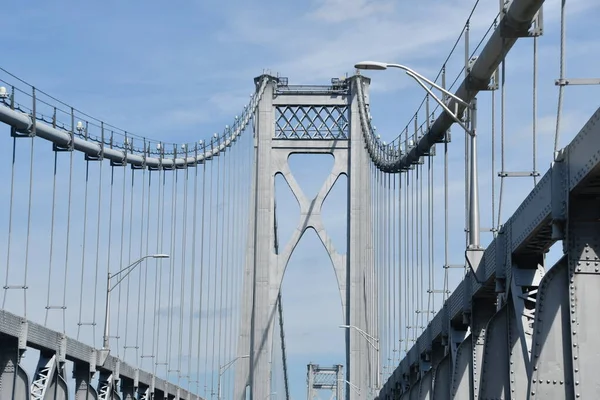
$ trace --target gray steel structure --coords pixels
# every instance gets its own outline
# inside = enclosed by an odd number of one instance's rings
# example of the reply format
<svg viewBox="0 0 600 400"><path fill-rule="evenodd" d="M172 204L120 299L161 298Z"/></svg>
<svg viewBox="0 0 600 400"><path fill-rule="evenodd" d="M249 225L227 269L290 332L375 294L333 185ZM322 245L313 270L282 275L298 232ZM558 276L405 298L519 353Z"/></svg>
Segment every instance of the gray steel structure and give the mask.
<svg viewBox="0 0 600 400"><path fill-rule="evenodd" d="M465 398L498 399L589 399L598 397L597 372L600 367L600 349L595 338L600 326L594 307L600 300L597 289L600 284L600 164L600 109L598 109L572 142L562 151L550 169L502 228L497 237L486 249L479 265L473 265L474 273L468 273L380 391L378 399L432 398L437 399ZM546 272L544 266L544 254L558 239L563 241L564 257Z"/></svg>
<svg viewBox="0 0 600 400"><path fill-rule="evenodd" d="M345 381L343 373L343 366L338 364L332 367L322 367L317 364L311 364L313 363L307 365L307 400L313 400L318 399L317 390L331 390L330 400L342 400L344 391Z"/></svg>
<svg viewBox="0 0 600 400"><path fill-rule="evenodd" d="M284 79L264 75L256 79L256 92L242 117L220 138L167 159L163 150L157 156L128 144L113 148L103 137L91 140L75 133L73 113L70 131L36 121L27 113L11 107L0 107L0 119L25 135L40 136L62 148L81 151L90 156L139 167L168 169L201 163L229 147L250 121L255 123L255 163L243 293L244 303L238 349L241 358L236 372L235 399L242 400L249 384L254 400L262 400L270 396L272 335L278 297L287 263L306 228L314 227L330 257L336 274L346 325L346 379L357 387L357 393L348 389L347 398L371 398L379 386L378 355L360 331L379 337L375 316L367 314L378 292L365 290L365 283L374 287L373 272L374 267L369 168L371 161L387 173L406 171L428 153L433 145L441 140L455 120L442 112L424 136L404 151L396 142L385 146L374 134L368 114L368 79L361 77L333 81L331 86L288 86ZM598 397L595 373L600 364L594 333L600 328L593 306L597 303L600 265L599 186L600 176L600 109L563 152L486 249L470 249L479 255L466 259L471 269L377 395L379 399L471 398L494 399L547 398L573 399ZM15 384L24 399L27 392L42 399L49 389L64 397L66 386L62 362L73 359L78 393L103 397L110 395L116 379L131 383L123 397L130 398L134 387L172 397L189 399L189 394L79 342L1 310L0 317L0 396L5 398ZM544 0L514 0L508 4L502 19L455 95L470 103L479 91L489 89L489 80L518 38L530 36L529 27ZM328 237L320 217L323 201L341 174L348 175L348 253L339 255ZM288 168L287 158L293 153L329 153L335 158L334 168L315 199L307 199ZM302 216L292 240L276 250L274 180L277 174L283 175L300 205ZM32 387L19 365L19 358L27 345L43 351ZM553 268L544 269L544 254L555 241L562 240L565 255ZM99 394L89 387L91 375L99 369L101 374ZM451 99L447 105L461 114L466 109Z"/></svg>
<svg viewBox="0 0 600 400"><path fill-rule="evenodd" d="M472 102L480 91L490 90L490 80L507 54L515 44L518 38L529 37L533 35L530 29L537 14L545 0L513 0L507 7L497 27L476 59L462 83L454 94L468 104ZM428 156L432 147L437 143L443 141L447 131L455 122L454 118L444 111L437 118L423 136L411 147L404 152L399 151L396 144L385 145L378 140L371 126L369 119L363 118L364 126L363 130L368 137L367 141L369 153L378 167L383 171L393 173L407 170L424 156ZM448 108L455 111L456 115L461 116L466 111L466 106L450 97L446 103Z"/></svg>
<svg viewBox="0 0 600 400"><path fill-rule="evenodd" d="M349 392L348 399L363 398L376 387L378 375L376 350L362 337L359 329L378 337L375 316L366 312L376 300L376 292L364 289L374 280L370 189L370 160L361 126L358 100L353 78L345 80L333 80L331 86L288 86L285 79L270 78L255 114L255 168L253 181L243 294L245 308L242 312L241 330L238 345L238 355L250 354L249 360L240 360L236 371L235 400L243 400L249 384L254 399L263 399L270 394L270 374L273 324L277 301L286 267L295 248L307 228L313 228L322 242L331 260L336 276L346 323L355 328L346 330L346 378L360 389L362 397ZM339 254L328 236L321 218L321 210L324 199L342 173L348 176L347 254ZM331 154L334 158L334 167L314 199L307 198L290 171L287 158L294 153ZM276 250L274 184L277 173L284 177L300 206L300 220L289 243L279 243L280 252ZM363 80L367 93L369 80Z"/></svg>
<svg viewBox="0 0 600 400"><path fill-rule="evenodd" d="M141 399L146 400L164 398L179 400L201 400L200 396L195 395L152 374L133 367L110 355L106 352L92 347L38 324L0 309L0 399L51 399L62 400L68 398L67 377L64 365L67 360L74 362L75 395L77 399L97 399L101 400L118 398L117 387L119 381L123 400ZM31 382L27 373L20 365L20 360L27 348L40 350L40 358ZM91 386L93 376L99 371L98 389Z"/></svg>

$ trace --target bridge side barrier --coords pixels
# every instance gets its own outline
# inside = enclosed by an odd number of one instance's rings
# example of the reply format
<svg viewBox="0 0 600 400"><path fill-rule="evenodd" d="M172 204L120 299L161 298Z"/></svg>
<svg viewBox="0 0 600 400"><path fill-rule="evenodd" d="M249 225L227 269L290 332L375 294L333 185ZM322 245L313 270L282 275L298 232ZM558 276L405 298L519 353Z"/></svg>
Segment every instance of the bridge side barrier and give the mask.
<svg viewBox="0 0 600 400"><path fill-rule="evenodd" d="M78 385L77 389L86 392L95 391L89 384L93 372L100 371L101 374L106 373L118 375L119 379L134 382L140 388L150 388L157 392L161 392L173 398L183 400L200 399L200 397L193 394L145 371L140 370L110 355L103 360L104 356L101 351L76 340L68 338L62 334L3 310L0 310L0 339L12 345L0 346L0 361L7 359L2 365L10 365L19 368L19 378L16 383L29 391L29 384L26 373L18 367L18 357L17 350L23 351L28 347L38 349L42 353L55 353L59 359L72 361L75 365L75 375Z"/></svg>
<svg viewBox="0 0 600 400"><path fill-rule="evenodd" d="M567 248L577 250L571 256L570 268L580 263L581 271L572 270L572 293L564 294L569 300L574 317L569 320L571 324L586 324L586 332L594 329L595 319L587 316L591 309L587 309L579 302L575 291L578 285L585 291L585 298L594 300L592 287L600 270L600 230L594 223L600 218L600 207L593 201L600 179L600 107L571 142L561 153L544 176L503 226L498 236L493 240L485 251L480 266L475 266L476 276L470 271L448 299L442 311L437 314L380 391L379 399L392 398L398 386L405 387L405 377L411 376L411 371L421 366L421 361L426 358L432 347L432 342L446 342L452 340L453 325L471 317L474 303L490 300L477 298L487 289L482 284L489 286L500 280L523 279L517 275L534 270L518 268L520 263L529 265L537 263L543 253L557 240L569 237L575 242L568 244ZM525 332L527 321L533 323L532 318L538 318L532 311L527 315L526 307L513 305L514 310L522 313L515 319L523 321L520 328L510 327L511 332L518 331L522 339L530 341L531 332ZM579 214L574 214L579 225L566 224L568 214L576 212L569 208L569 202L581 202ZM593 364L594 347L592 352L572 356L579 357L581 363ZM584 335L577 337L583 345L592 346L592 339ZM536 282L518 283L524 288L537 287ZM578 375L588 374L590 369L575 368ZM572 229L580 229L567 236L567 225ZM504 283L500 282L496 289L502 294ZM523 299L527 292L513 297ZM535 305L535 290L532 299ZM536 346L534 336L532 348Z"/></svg>

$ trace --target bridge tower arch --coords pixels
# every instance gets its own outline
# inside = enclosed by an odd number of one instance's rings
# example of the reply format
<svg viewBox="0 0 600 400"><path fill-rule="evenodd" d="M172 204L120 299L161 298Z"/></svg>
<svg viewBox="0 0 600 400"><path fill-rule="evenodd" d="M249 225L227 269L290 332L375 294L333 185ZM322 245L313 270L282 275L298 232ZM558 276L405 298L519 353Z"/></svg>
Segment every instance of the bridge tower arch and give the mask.
<svg viewBox="0 0 600 400"><path fill-rule="evenodd" d="M254 167L251 193L240 331L238 342L238 356L250 358L240 358L236 369L235 400L245 399L248 386L253 400L263 400L270 395L272 337L278 297L286 267L295 248L306 229L313 228L324 246L333 264L341 298L345 323L352 327L346 330L346 379L359 389L346 392L349 399L362 399L373 396L379 377L377 353L361 331L377 338L376 316L368 310L374 310L377 294L377 289L374 275L372 236L370 162L361 128L355 85L361 84L367 99L369 80L359 77L338 80L334 79L331 86L287 86L287 79L272 77L266 87L254 117ZM321 218L322 204L340 175L347 175L347 254L339 254L327 234ZM288 162L289 156L294 153L331 154L334 158L334 167L314 199L307 198L291 172ZM300 206L300 222L288 243L280 243L276 252L275 211L275 177L282 174Z"/></svg>

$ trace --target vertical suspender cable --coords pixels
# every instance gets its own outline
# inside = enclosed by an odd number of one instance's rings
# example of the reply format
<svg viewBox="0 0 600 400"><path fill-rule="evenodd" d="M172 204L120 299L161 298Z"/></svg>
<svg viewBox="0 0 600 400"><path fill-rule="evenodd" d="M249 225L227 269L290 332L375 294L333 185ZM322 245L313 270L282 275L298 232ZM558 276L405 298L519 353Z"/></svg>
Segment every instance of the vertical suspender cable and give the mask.
<svg viewBox="0 0 600 400"><path fill-rule="evenodd" d="M170 237L171 241L170 248L171 257L170 257L169 280L169 306L167 328L167 337L166 378L172 370L171 369L171 361L173 342L174 305L175 289L176 247L177 225L177 213L178 191L179 178L178 173L178 169L174 168L172 175L172 185L171 208Z"/></svg>
<svg viewBox="0 0 600 400"><path fill-rule="evenodd" d="M137 289L138 295L137 313L136 317L135 350L136 365L140 365L140 317L141 311L142 291L145 290L145 284L147 277L147 262L145 259L143 267L145 268L140 268L139 273L139 280ZM146 168L143 168L141 182L142 190L140 219L139 246L139 258L144 256L143 250L144 236L144 219L146 203L146 184L145 186L146 178ZM150 197L150 193L148 193L148 197Z"/></svg>
<svg viewBox="0 0 600 400"><path fill-rule="evenodd" d="M235 358L234 330L236 314L235 311L234 297L235 283L236 249L244 248L243 243L236 243L237 221L240 218L235 214L240 210L237 206L237 188L239 175L238 170L239 150L242 143L238 140L235 145L231 147L230 167L232 176L230 179L230 191L228 197L228 217L230 226L228 228L228 243L229 247L227 264L229 269L229 275L227 279L227 288L228 294L226 304L226 308L228 311L226 335L226 343L227 349L225 355L226 360ZM234 385L231 378L234 371L231 371L227 379L226 388L229 388ZM230 397L230 390L226 389L226 395Z"/></svg>
<svg viewBox="0 0 600 400"><path fill-rule="evenodd" d="M227 295L225 307L226 312L225 345L224 360L234 359L234 345L232 340L233 320L235 317L233 301L233 285L236 244L241 247L241 244L235 243L234 237L236 230L236 218L235 213L237 209L235 202L237 198L236 193L236 189L238 175L237 170L238 153L240 142L238 141L228 150L232 153L228 159L229 163L227 168L230 172L228 195L228 206L227 210L228 214L227 218L228 222L227 231L227 242L228 248L226 254L226 264L227 268L226 281L226 289ZM226 388L232 386L228 377ZM225 393L229 396L229 390Z"/></svg>
<svg viewBox="0 0 600 400"><path fill-rule="evenodd" d="M496 143L496 93L498 82L498 71L497 68L494 77L494 88L491 92L491 169L491 226L495 236L497 232L496 227L496 217L495 213L496 195L496 184L495 167L496 163L495 159ZM494 21L494 31L496 27L496 21Z"/></svg>
<svg viewBox="0 0 600 400"><path fill-rule="evenodd" d="M107 260L107 268L109 268L112 263L111 257L112 253L112 248L111 244L112 240L112 222L113 212L114 190L114 167L115 166L111 165L110 179L109 202L109 210L108 233L108 237Z"/></svg>
<svg viewBox="0 0 600 400"><path fill-rule="evenodd" d="M388 205L389 201L388 194L389 190L388 183L388 175L382 172L383 198L382 200L383 204L382 216L383 224L382 238L383 250L383 261L382 265L383 269L383 275L384 295L383 301L385 313L384 327L385 353L381 355L383 356L382 362L387 371L389 351L389 340L390 332L389 327L390 313L389 300L390 296L389 289L389 258L388 235L389 224L388 211Z"/></svg>
<svg viewBox="0 0 600 400"><path fill-rule="evenodd" d="M391 174L387 174L387 194L386 199L387 203L386 208L387 234L387 261L386 265L387 277L387 285L388 289L387 291L386 302L388 310L388 319L386 328L388 332L387 336L388 338L387 360L389 361L390 370L393 365L391 364L393 353L393 342L394 342L392 325L393 317L393 302L391 305L389 301L393 298L392 291L392 287L393 279L392 281L393 265L391 240L392 238L392 230L393 219L390 219L391 213L391 193L392 195L391 186Z"/></svg>
<svg viewBox="0 0 600 400"><path fill-rule="evenodd" d="M412 240L411 247L411 267L412 271L411 276L411 309L412 321L411 326L412 340L416 339L417 315L415 312L417 309L417 288L419 276L417 261L418 232L417 229L418 202L417 198L418 174L418 164L415 170L416 179L413 179L411 200L412 204L411 211L411 236Z"/></svg>
<svg viewBox="0 0 600 400"><path fill-rule="evenodd" d="M445 302L447 298L449 290L449 259L448 255L449 251L449 242L448 244L449 237L448 233L449 227L449 220L448 185L448 133L447 131L444 140L444 212L444 274L443 301ZM442 69L442 87L446 88L446 65L444 65ZM443 98L445 102L446 94Z"/></svg>
<svg viewBox="0 0 600 400"><path fill-rule="evenodd" d="M377 306L376 315L377 317L375 326L377 326L378 331L383 333L381 322L381 314L382 310L381 303L381 293L379 292L380 284L380 259L379 248L380 244L379 213L379 169L374 169L374 194L375 202L374 213L375 217L374 224L375 241L374 250L375 286L374 290L376 294ZM383 348L380 348L380 352L382 352Z"/></svg>
<svg viewBox="0 0 600 400"><path fill-rule="evenodd" d="M373 332L377 329L376 323L377 319L376 314L378 310L378 295L374 289L375 287L376 272L375 255L374 250L370 256L370 263L371 267L370 278L370 294L372 299L372 303L370 306L371 317L370 322ZM375 216L375 211L376 207L374 206L375 198L374 186L375 184L375 168L373 164L371 164L370 173L369 189L370 197L370 207L369 212L372 223L372 231L369 236L371 243L371 248L374 249L375 241L376 229L375 225L376 221Z"/></svg>
<svg viewBox="0 0 600 400"><path fill-rule="evenodd" d="M419 324L419 329L423 329L424 323L424 298L425 266L423 257L424 249L424 242L423 207L423 185L424 181L423 166L421 163L418 167L419 181L419 187L417 192L418 196L418 216L419 220L418 225L418 262L420 275L420 279L417 298L419 302L418 308Z"/></svg>
<svg viewBox="0 0 600 400"><path fill-rule="evenodd" d="M565 10L566 0L561 0L561 14L560 19L561 23L560 38L560 63L559 78L561 83L559 86L559 91L557 111L556 128L554 144L554 152L556 158L559 147L560 137L560 126L562 113L564 85L565 71L565 65L566 37Z"/></svg>
<svg viewBox="0 0 600 400"><path fill-rule="evenodd" d="M396 302L397 296L397 279L396 281L398 261L396 257L396 248L397 250L396 241L397 224L396 213L398 203L396 202L397 194L397 186L396 184L397 174L393 174L392 207L392 236L391 240L392 256L392 287L393 323L392 328L393 332L392 341L392 366L396 366L396 357L398 341L397 332L397 306Z"/></svg>
<svg viewBox="0 0 600 400"><path fill-rule="evenodd" d="M127 260L126 264L129 265L131 262L133 223L133 209L134 199L135 177L135 169L131 168L130 170L131 180L129 206L128 240ZM130 309L131 275L127 275L126 280L126 297L125 320L125 328L123 344L123 358L125 359L128 349L133 346L128 345L129 341ZM141 268L138 267L136 272L141 273ZM123 167L127 170L127 165Z"/></svg>
<svg viewBox="0 0 600 400"><path fill-rule="evenodd" d="M404 291L402 287L402 270L404 250L403 249L403 238L402 231L405 218L404 218L402 213L404 209L402 199L403 190L402 181L403 175L399 172L398 179L398 250L399 248L398 257L398 316L399 314L398 323L398 353L399 359L401 358L400 353L402 349L403 332L402 328L403 324L403 312L402 308L404 303L403 298Z"/></svg>
<svg viewBox="0 0 600 400"><path fill-rule="evenodd" d="M381 226L381 234L380 238L381 246L381 258L380 262L381 274L382 301L383 309L383 339L381 342L383 349L383 354L381 354L381 362L384 369L387 365L388 341L387 339L389 334L388 325L389 314L388 299L389 297L387 281L388 272L387 253L387 230L388 220L386 215L387 207L387 180L384 172L380 172L381 192L381 206L380 210Z"/></svg>
<svg viewBox="0 0 600 400"><path fill-rule="evenodd" d="M236 249L241 247L241 244L235 244L234 235L236 223L235 210L235 195L237 180L237 155L240 144L238 140L230 149L231 153L228 159L229 163L227 168L230 172L228 185L227 214L228 225L227 228L227 254L226 265L227 270L226 279L226 301L224 313L226 326L225 333L225 346L226 348L224 358L225 361L234 357L234 347L231 341L231 334L233 326L233 319L235 314L233 314L233 290L234 268L234 260Z"/></svg>
<svg viewBox="0 0 600 400"><path fill-rule="evenodd" d="M532 114L533 112L532 121L532 154L533 160L532 160L534 187L537 183L537 148L537 125L538 93L537 89L538 71L538 54L537 56L538 38L536 34L533 39L533 107ZM537 25L540 21L536 21L536 29L539 28Z"/></svg>
<svg viewBox="0 0 600 400"><path fill-rule="evenodd" d="M72 190L73 157L73 151L69 151L69 178L68 189L67 212L67 221L65 251L65 265L63 281L63 300L62 304L63 316L63 333L67 332L66 331L66 301L68 269L68 261L70 238L70 228L71 212Z"/></svg>
<svg viewBox="0 0 600 400"><path fill-rule="evenodd" d="M432 243L433 234L432 230L432 216L433 210L432 205L433 197L432 199L433 181L433 167L432 158L428 156L428 169L427 192L427 231L428 275L428 301L426 309L427 316L426 320L429 321L434 309L434 284L435 286L434 272L432 260L432 254L433 250Z"/></svg>
<svg viewBox="0 0 600 400"><path fill-rule="evenodd" d="M469 226L470 204L469 199L470 177L469 170L470 172L470 143L469 136L465 131L464 140L464 157L465 155L464 164L465 168L464 172L465 190L465 226L465 246L469 245ZM470 18L466 23L464 32L465 38L464 70L465 78L467 78L469 73L468 68L469 55ZM471 118L470 110L466 109L465 115L467 120L465 125L469 127L470 116Z"/></svg>
<svg viewBox="0 0 600 400"><path fill-rule="evenodd" d="M81 273L80 285L79 308L79 317L77 337L78 341L80 335L81 327L83 324L82 320L83 294L84 283L85 261L86 236L87 226L87 213L88 193L89 171L89 160L86 160L85 179L84 209L83 224L83 239L82 250Z"/></svg>
<svg viewBox="0 0 600 400"><path fill-rule="evenodd" d="M149 355L145 354L146 349L145 342L147 326L146 325L146 315L148 287L148 277L149 273L148 268L144 268L144 286L142 319L141 350L142 354L141 357L140 366L143 367L145 358L152 355L152 351ZM150 229L151 215L150 209L151 211L152 187L152 178L153 172L149 170L148 173L148 197L146 211L146 237L144 254L149 254Z"/></svg>
<svg viewBox="0 0 600 400"><path fill-rule="evenodd" d="M216 199L215 206L215 218L214 245L214 257L213 298L213 313L212 340L213 346L211 346L211 393L214 393L214 380L215 366L215 354L216 350L214 344L218 341L216 340L217 326L217 282L219 273L218 262L219 253L218 244L220 224L219 223L219 208L220 194L219 185L222 184L221 169L221 160L223 155L219 153L217 161ZM217 140L217 146L220 144Z"/></svg>
<svg viewBox="0 0 600 400"><path fill-rule="evenodd" d="M210 307L211 303L210 299L211 291L212 250L213 244L212 221L213 211L212 213L213 203L213 195L214 167L214 159L211 159L210 185L209 186L209 205L208 209L209 215L209 222L208 227L209 237L208 258L207 265L208 263L207 280L207 308L206 313L207 317L205 334L206 332L205 343L205 368L204 391L205 397L208 393L207 392L208 387L207 383L208 375L208 362L209 358L208 354L209 350L209 331L210 325L209 321L210 315ZM213 142L211 139L211 147Z"/></svg>
<svg viewBox="0 0 600 400"><path fill-rule="evenodd" d="M29 255L30 236L31 228L31 214L33 183L33 171L34 149L34 137L31 137L30 156L29 186L28 199L27 223L26 238L25 256L24 271L24 279L22 287L23 288L24 308L24 318L27 318L27 279L28 275Z"/></svg>
<svg viewBox="0 0 600 400"><path fill-rule="evenodd" d="M206 203L206 157L202 164L202 209L200 233L200 279L199 286L200 290L199 303L198 332L197 347L197 363L196 368L197 372L196 393L200 394L200 368L201 352L202 330L203 303L204 293L204 250ZM202 150L204 155L206 153L206 148L203 144Z"/></svg>
<svg viewBox="0 0 600 400"><path fill-rule="evenodd" d="M502 213L503 193L505 177L505 130L505 91L506 69L506 61L507 60L503 59L501 65L501 76L500 111L501 115L500 128L501 144L500 142L501 152L501 164L499 197L498 210L498 219L497 217L498 228L502 223Z"/></svg>
<svg viewBox="0 0 600 400"><path fill-rule="evenodd" d="M10 194L9 203L8 231L7 245L6 268L3 302L2 307L4 310L6 306L7 292L9 288L10 265L10 261L12 238L13 207L14 197L14 182L16 158L16 137L13 137L12 155L11 174Z"/></svg>
<svg viewBox="0 0 600 400"><path fill-rule="evenodd" d="M189 170L187 162L184 167L183 211L182 221L181 258L180 295L179 293L180 302L178 336L178 358L177 362L178 378L178 385L181 386L180 380L182 376L182 348L183 342L184 322L186 275L186 252L188 236L187 233L188 196ZM186 147L185 160L188 158L187 148Z"/></svg>
<svg viewBox="0 0 600 400"><path fill-rule="evenodd" d="M190 292L190 311L189 320L188 343L188 352L189 350L187 371L188 375L188 391L192 391L191 384L193 380L192 374L193 334L196 299L195 290L196 286L196 246L197 232L198 184L198 170L200 167L197 163L194 168L193 199L192 222L192 238L190 282L191 289ZM195 158L198 159L198 144L195 142ZM198 312L198 319L201 319L201 309ZM196 377L195 382L197 382L198 377Z"/></svg>
<svg viewBox="0 0 600 400"><path fill-rule="evenodd" d="M406 176L406 201L405 218L406 222L405 235L405 251L406 255L405 272L405 297L405 315L406 325L405 323L406 334L405 351L408 351L409 339L411 336L412 322L411 299L413 294L411 290L412 288L412 274L414 271L412 263L412 241L413 237L412 232L412 217L413 213L411 208L412 206L412 171L407 171Z"/></svg>
<svg viewBox="0 0 600 400"><path fill-rule="evenodd" d="M51 280L52 274L53 258L54 240L55 220L56 198L56 186L57 166L57 162L58 154L55 150L54 153L53 182L52 196L51 219L50 237L49 252L49 261L47 293L47 298L45 315L44 326L47 326L48 316L49 310L51 309L50 302Z"/></svg>
<svg viewBox="0 0 600 400"><path fill-rule="evenodd" d="M436 282L435 261L434 217L435 204L434 187L434 173L435 165L433 160L431 160L430 184L429 185L431 202L430 203L430 247L430 255L431 259L430 264L430 269L432 276L431 284L432 300L432 305L429 316L433 319L433 313L437 310L436 306L435 297L435 289L437 286Z"/></svg>
<svg viewBox="0 0 600 400"><path fill-rule="evenodd" d="M218 374L222 359L221 348L225 343L223 340L223 302L224 292L226 296L225 280L228 274L226 272L227 265L225 262L225 243L226 239L225 232L228 231L225 216L226 215L225 206L229 207L229 201L226 202L226 193L228 197L227 187L228 187L230 176L230 170L227 163L229 162L228 151L224 151L220 153L223 158L222 197L221 215L220 256L220 262L219 271L220 269L219 280L220 287L219 294L219 314L218 345L218 353L216 366ZM229 222L227 219L227 225Z"/></svg>
<svg viewBox="0 0 600 400"><path fill-rule="evenodd" d="M125 229L125 219L126 199L127 177L127 168L123 167L122 187L121 202L122 200L121 209L121 216L120 220L121 228L119 244L120 244L119 257L119 266L124 266L125 262L124 257ZM117 356L119 353L119 340L121 324L121 307L117 307L117 322L116 326L117 346ZM122 285L118 285L118 299L117 304L120 305L121 303L121 297L123 293L123 289Z"/></svg>
<svg viewBox="0 0 600 400"><path fill-rule="evenodd" d="M97 308L98 287L99 285L98 277L100 264L99 261L100 233L101 221L102 199L102 163L100 160L98 163L99 176L98 177L98 205L96 227L97 231L96 236L96 260L95 264L94 287L93 316L92 320L94 336L93 336L95 344L95 328ZM87 133L87 126L86 131Z"/></svg>
<svg viewBox="0 0 600 400"><path fill-rule="evenodd" d="M154 320L154 330L156 333L156 341L153 340L155 348L154 357L154 375L156 375L159 362L160 350L160 335L162 323L160 319L160 308L162 304L162 279L158 279L162 274L162 258L157 261L159 265L156 269L155 286L155 293L158 292L158 297L155 303ZM160 170L159 191L158 210L160 213L160 222L159 235L157 235L157 248L163 251L164 235L164 226L165 202L165 190L166 184L165 179L166 175L165 171L162 167ZM163 156L161 152L161 159Z"/></svg>

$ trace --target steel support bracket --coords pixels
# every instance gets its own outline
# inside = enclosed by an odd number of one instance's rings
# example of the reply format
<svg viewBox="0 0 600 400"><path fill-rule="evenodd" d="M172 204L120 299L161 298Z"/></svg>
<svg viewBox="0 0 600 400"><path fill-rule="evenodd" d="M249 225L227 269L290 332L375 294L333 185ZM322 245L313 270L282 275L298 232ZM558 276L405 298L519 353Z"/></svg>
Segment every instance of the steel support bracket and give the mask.
<svg viewBox="0 0 600 400"><path fill-rule="evenodd" d="M156 381L156 377L153 373L151 377L151 382L150 386L148 390L149 390L150 395L153 395L155 392Z"/></svg>
<svg viewBox="0 0 600 400"><path fill-rule="evenodd" d="M531 22L521 23L514 21L508 20L506 14L501 20L499 24L501 37L506 38L518 38L531 37L534 35L530 29L532 25Z"/></svg>
<svg viewBox="0 0 600 400"><path fill-rule="evenodd" d="M558 86L581 85L600 85L600 78L576 78L572 79L556 79L555 81L555 85Z"/></svg>
<svg viewBox="0 0 600 400"><path fill-rule="evenodd" d="M84 159L87 161L103 161L104 157L104 143L98 143L100 147L100 151L99 151L98 155L91 155L87 153L84 153ZM111 165L117 165L112 161L111 160Z"/></svg>
<svg viewBox="0 0 600 400"><path fill-rule="evenodd" d="M146 162L147 154L149 154L149 147L148 147L146 142L146 138L144 138L143 141L142 162L140 165L131 164L131 168L132 170L145 169L147 165ZM133 144L132 146L132 152L133 150Z"/></svg>
<svg viewBox="0 0 600 400"><path fill-rule="evenodd" d="M462 323L466 325L470 325L472 309L472 280L473 280L471 271L468 271L465 276L463 282L464 282L463 299L463 304Z"/></svg>
<svg viewBox="0 0 600 400"><path fill-rule="evenodd" d="M568 202L568 177L567 164L564 159L563 153L559 152L551 166L551 195L552 239L555 240L561 240L565 239L565 227L567 218Z"/></svg>
<svg viewBox="0 0 600 400"><path fill-rule="evenodd" d="M574 270L574 274L593 274L600 275L600 262L597 255L593 255L595 260L578 261L575 269ZM589 245L584 247L586 251L594 251Z"/></svg>
<svg viewBox="0 0 600 400"><path fill-rule="evenodd" d="M115 383L115 386L120 380L120 367L121 361L120 359L116 359L115 361L115 365L113 373L113 379Z"/></svg>
<svg viewBox="0 0 600 400"><path fill-rule="evenodd" d="M93 155L86 153L84 155L86 161L102 161L104 158L104 145L105 147L104 138L104 126L102 121L101 124L101 137L100 142L98 142L100 149L97 155ZM87 130L87 126L86 124L85 137L86 135L86 140L88 140Z"/></svg>
<svg viewBox="0 0 600 400"><path fill-rule="evenodd" d="M139 382L139 368L136 368L134 371L133 383L133 387L137 389L140 387Z"/></svg>
<svg viewBox="0 0 600 400"><path fill-rule="evenodd" d="M125 140L123 146L123 157L120 161L116 161L110 160L110 165L114 167L127 166L127 157L129 145L127 136L126 135ZM111 139L111 148L112 146L112 137Z"/></svg>
<svg viewBox="0 0 600 400"><path fill-rule="evenodd" d="M62 363L66 362L67 344L67 337L64 333L59 336L58 348L56 353L59 362Z"/></svg>
<svg viewBox="0 0 600 400"><path fill-rule="evenodd" d="M533 327L535 319L535 312L539 285L546 271L539 263L535 269L527 268L521 268L517 265L513 265L510 291L515 314L517 322L517 326L521 339L521 345L524 346L523 351L523 358L527 364L529 364L532 350Z"/></svg>
<svg viewBox="0 0 600 400"><path fill-rule="evenodd" d="M497 89L497 85L493 84L491 79L489 80L479 79L474 77L469 73L467 76L465 81L466 89L470 91L489 91Z"/></svg>
<svg viewBox="0 0 600 400"><path fill-rule="evenodd" d="M110 352L110 350L106 349L100 349L95 352L96 354L95 358L94 359L94 365L103 366L105 363L107 359Z"/></svg>
<svg viewBox="0 0 600 400"><path fill-rule="evenodd" d="M507 246L508 239L508 235L505 228L503 226L499 231L494 242L495 248L495 264L496 268L495 275L496 279L495 284L495 293L506 293L506 274L507 266L510 261L510 255L508 251L509 246Z"/></svg>
<svg viewBox="0 0 600 400"><path fill-rule="evenodd" d="M481 279L480 279L479 275L481 275L480 268L485 276L485 272L483 269L483 265L481 269L480 267L481 263L485 250L484 248L478 247L476 248L468 248L465 255L466 257L466 263L473 275L472 277L476 282L481 283Z"/></svg>
<svg viewBox="0 0 600 400"><path fill-rule="evenodd" d="M450 143L451 141L451 132L449 129L445 134L445 136L441 138L442 139L436 141L435 143L441 143L439 144Z"/></svg>
<svg viewBox="0 0 600 400"><path fill-rule="evenodd" d="M28 321L22 318L19 332L18 343L18 348L20 351L24 351L27 349L28 331Z"/></svg>

